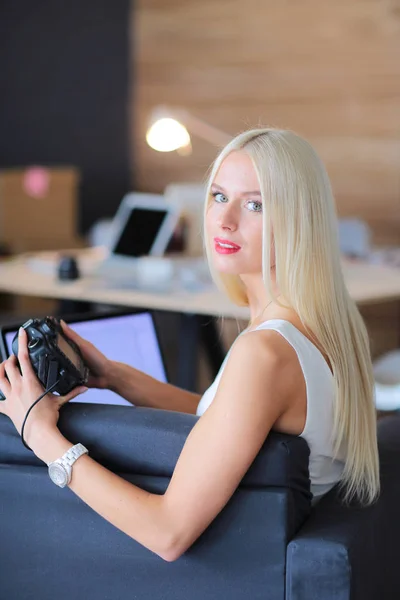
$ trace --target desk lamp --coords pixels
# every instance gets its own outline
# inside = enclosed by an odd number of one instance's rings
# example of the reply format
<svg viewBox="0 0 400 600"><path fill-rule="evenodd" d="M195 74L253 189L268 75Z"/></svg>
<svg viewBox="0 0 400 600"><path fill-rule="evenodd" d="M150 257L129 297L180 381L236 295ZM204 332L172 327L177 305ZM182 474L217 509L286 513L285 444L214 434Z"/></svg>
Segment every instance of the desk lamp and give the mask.
<svg viewBox="0 0 400 600"><path fill-rule="evenodd" d="M191 154L191 141L189 131L198 137L203 139L217 146L223 146L232 139L230 135L216 128L204 121L194 116L186 110L159 106L153 110L150 120L150 126L146 134L146 141L151 148L160 152L170 152L175 150L182 154Z"/></svg>

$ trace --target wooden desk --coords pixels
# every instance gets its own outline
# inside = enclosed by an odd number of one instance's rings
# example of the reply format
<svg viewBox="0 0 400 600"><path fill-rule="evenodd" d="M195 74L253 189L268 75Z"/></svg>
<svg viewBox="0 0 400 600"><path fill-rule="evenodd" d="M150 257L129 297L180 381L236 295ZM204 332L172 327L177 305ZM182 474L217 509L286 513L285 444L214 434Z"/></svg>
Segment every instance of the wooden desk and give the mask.
<svg viewBox="0 0 400 600"><path fill-rule="evenodd" d="M54 276L41 274L31 270L27 265L26 256L22 255L0 263L0 291L13 294L98 303L102 304L176 312L181 314L181 328L179 342L178 374L176 383L187 389L194 389L194 385L197 361L197 346L201 336L208 350L208 356L213 374L217 372L224 356L219 333L210 316L244 319L249 319L249 311L247 307L237 307L226 298L224 294L215 289L198 293L184 292L167 294L136 291L128 289L113 289L106 286L102 280L93 276L86 276L72 282L59 282ZM347 286L351 295L359 305L370 305L400 299L400 270L355 262L343 261L343 270Z"/></svg>
<svg viewBox="0 0 400 600"><path fill-rule="evenodd" d="M86 276L72 282L60 282L55 277L30 270L27 265L26 257L22 255L0 263L0 291L12 294L93 302L130 307L137 307L187 313L247 319L249 315L248 307L237 307L232 303L217 289L196 293L187 291L169 294L144 292L130 289L109 288L100 278ZM371 304L400 299L400 270L391 268L355 262L343 261L343 269L345 280L351 296L360 305Z"/></svg>

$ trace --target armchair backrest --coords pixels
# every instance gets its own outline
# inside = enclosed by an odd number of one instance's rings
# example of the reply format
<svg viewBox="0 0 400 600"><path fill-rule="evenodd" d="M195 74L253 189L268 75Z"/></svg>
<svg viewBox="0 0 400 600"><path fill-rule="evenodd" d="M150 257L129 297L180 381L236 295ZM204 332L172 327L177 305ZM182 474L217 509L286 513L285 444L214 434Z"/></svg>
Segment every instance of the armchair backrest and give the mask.
<svg viewBox="0 0 400 600"><path fill-rule="evenodd" d="M69 490L58 489L48 478L46 466L24 448L11 423L0 415L0 525L1 537L0 560L0 598L24 600L29 597L43 600L81 598L89 600L141 598L201 599L219 597L239 600L243 597L285 599L286 546L310 512L310 496L308 474L308 445L301 438L271 433L256 459L228 504L194 545L175 563L167 563L110 525L82 502ZM187 414L143 408L77 404L63 408L59 428L73 444L79 441L86 445L94 459L131 482L149 491L162 494L166 489L185 440L198 418Z"/></svg>

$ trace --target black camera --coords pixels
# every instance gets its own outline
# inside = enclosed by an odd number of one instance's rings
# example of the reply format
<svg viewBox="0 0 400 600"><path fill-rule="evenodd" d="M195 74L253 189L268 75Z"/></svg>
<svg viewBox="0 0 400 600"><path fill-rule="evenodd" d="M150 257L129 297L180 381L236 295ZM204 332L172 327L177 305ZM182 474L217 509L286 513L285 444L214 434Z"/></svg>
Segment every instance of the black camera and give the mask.
<svg viewBox="0 0 400 600"><path fill-rule="evenodd" d="M53 317L47 317L43 319L31 319L22 325L28 335L28 350L33 369L45 389L56 386L51 390L63 396L79 385L85 385L88 379L89 371L83 360L81 353L77 345L65 336L59 321ZM18 353L18 332L12 341L12 351L17 357ZM0 392L0 400L5 400L4 395Z"/></svg>

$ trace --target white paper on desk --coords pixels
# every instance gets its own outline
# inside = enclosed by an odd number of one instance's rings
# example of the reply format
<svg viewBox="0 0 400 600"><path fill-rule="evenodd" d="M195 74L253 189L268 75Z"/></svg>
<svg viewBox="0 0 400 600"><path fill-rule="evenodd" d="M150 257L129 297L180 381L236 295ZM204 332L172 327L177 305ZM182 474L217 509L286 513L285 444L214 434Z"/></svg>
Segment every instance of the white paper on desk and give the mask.
<svg viewBox="0 0 400 600"><path fill-rule="evenodd" d="M97 246L96 248L63 250L57 251L50 251L28 254L25 255L25 263L31 271L45 275L56 277L59 263L63 256L72 256L76 258L78 262L78 267L81 275L88 276L92 274L101 262L103 262L108 252L106 248Z"/></svg>
<svg viewBox="0 0 400 600"><path fill-rule="evenodd" d="M198 292L205 291L214 287L208 266L204 259L182 258L171 258L157 259L149 257L143 257L143 269L137 269L141 262L140 258L128 261L125 266L123 262L113 268L112 263L106 269L106 260L96 273L92 288L132 290L154 293L191 292ZM156 266L152 274L151 263L157 260L161 262L165 260L168 267L165 274Z"/></svg>

